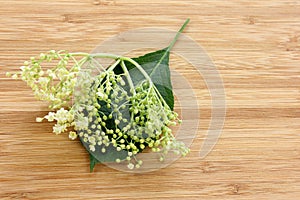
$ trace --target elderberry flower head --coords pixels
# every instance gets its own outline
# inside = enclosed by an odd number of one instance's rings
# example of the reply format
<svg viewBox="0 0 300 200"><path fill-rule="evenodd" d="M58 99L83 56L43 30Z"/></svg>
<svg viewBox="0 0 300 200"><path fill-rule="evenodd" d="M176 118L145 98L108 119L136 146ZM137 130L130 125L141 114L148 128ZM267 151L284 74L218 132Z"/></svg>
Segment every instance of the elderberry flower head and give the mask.
<svg viewBox="0 0 300 200"><path fill-rule="evenodd" d="M117 156L112 158L116 163L127 162L128 169L141 168L143 161L136 158L137 154L143 152L146 148L150 148L153 152L157 152L161 154L161 162L168 152L172 151L178 154L186 155L189 150L183 143L176 140L169 127L180 123L177 113L171 110L154 83L141 66L134 62L131 63L136 66L145 75L145 79L133 82L130 74L127 69L123 59L130 60L124 57L115 57L115 63L106 69L102 68L96 75L93 70L102 65L89 54L78 61L74 58L74 54L70 54L63 51L51 51L40 54L38 58L33 57L20 68L20 72L12 75L13 78L20 78L26 82L32 89L35 95L38 99L48 101L50 110L53 110L43 117L36 118L36 122L41 122L45 119L50 122L57 122L53 127L53 133L58 134L69 131L69 138L73 140L79 137L83 144L93 155L102 156L109 155L112 151L117 152ZM57 61L57 64L52 68L43 67L52 61ZM113 70L118 66L122 68L121 73ZM82 69L82 65L86 65L86 69ZM9 72L7 75L12 76ZM72 66L69 65L73 62Z"/></svg>
<svg viewBox="0 0 300 200"><path fill-rule="evenodd" d="M126 154L122 153L119 157L114 160L118 163L125 159L129 169L138 168L142 165L142 161L137 161L136 155L148 147L152 149L152 151L166 154L170 151L178 152L185 156L188 151L184 144L177 141L174 137L171 129L167 126L176 125L179 121L177 112L172 111L161 96L155 85L150 80L143 80L131 88L125 83L130 81L125 74L117 74L109 68L96 76L91 76L88 72L83 72L84 79L79 81L80 89L84 92L79 92L75 99L76 104L78 104L77 110L75 111L77 120L75 124L80 123L83 118L88 119L88 125L84 127L75 126L77 130L83 132L80 136L82 140L88 147L91 152L96 152L98 148L100 153L105 153L107 148L113 148L118 152L127 152Z"/></svg>

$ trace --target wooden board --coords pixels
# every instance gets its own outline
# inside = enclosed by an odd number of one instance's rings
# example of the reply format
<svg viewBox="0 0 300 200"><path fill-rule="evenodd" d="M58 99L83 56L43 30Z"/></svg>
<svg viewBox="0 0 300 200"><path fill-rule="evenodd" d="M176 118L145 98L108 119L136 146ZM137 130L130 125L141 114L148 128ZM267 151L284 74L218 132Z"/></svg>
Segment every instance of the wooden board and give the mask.
<svg viewBox="0 0 300 200"><path fill-rule="evenodd" d="M281 1L277 0L266 1L254 0L209 1L187 0L144 1L130 0L68 0L54 1L42 0L38 1L20 0L10 1L0 0L0 156L0 199L197 199L298 199L300 195L300 34L300 1L294 0ZM186 70L185 74L194 87L200 103L201 123L198 133L191 147L191 153L165 169L145 174L133 174L116 171L103 165L98 165L93 173L89 173L89 163L87 154L78 141L69 141L66 135L53 136L50 123L36 124L34 118L47 113L47 105L35 100L30 89L21 81L16 81L5 77L5 72L17 70L24 60L50 49L63 49L90 52L95 46L111 36L127 30L145 27L158 27L176 30L187 17L192 19L185 32L205 49L216 65L223 79L226 93L227 113L223 131L216 146L210 154L203 159L199 158L199 151L210 121L210 96L202 78L196 79L192 71Z"/></svg>

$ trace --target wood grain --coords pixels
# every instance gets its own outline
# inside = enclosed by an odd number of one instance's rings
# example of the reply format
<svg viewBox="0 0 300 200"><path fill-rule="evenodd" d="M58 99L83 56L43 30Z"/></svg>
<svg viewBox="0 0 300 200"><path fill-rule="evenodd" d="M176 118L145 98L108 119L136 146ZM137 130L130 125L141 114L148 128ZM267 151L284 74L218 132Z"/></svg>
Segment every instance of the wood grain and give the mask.
<svg viewBox="0 0 300 200"><path fill-rule="evenodd" d="M274 0L268 1L252 0L209 1L187 0L144 1L130 0L98 0L92 1L68 0L54 1L42 0L33 2L28 0L8 1L0 0L0 127L0 199L202 199L298 199L300 195L300 70L300 0ZM193 71L180 68L193 86L200 104L201 122L197 137L191 147L191 153L165 169L145 174L130 174L114 170L99 164L94 173L89 173L87 154L78 141L69 141L66 135L55 136L51 132L51 123L36 124L34 118L47 112L46 104L36 101L28 87L22 82L9 79L4 76L5 72L17 70L24 60L50 49L63 49L89 52L103 40L123 31L143 27L160 27L175 30L188 17L192 19L185 32L204 48L217 66L224 82L227 105L227 116L222 134L217 144L211 153L203 159L199 159L199 151L210 121L210 95L202 78L195 78Z"/></svg>

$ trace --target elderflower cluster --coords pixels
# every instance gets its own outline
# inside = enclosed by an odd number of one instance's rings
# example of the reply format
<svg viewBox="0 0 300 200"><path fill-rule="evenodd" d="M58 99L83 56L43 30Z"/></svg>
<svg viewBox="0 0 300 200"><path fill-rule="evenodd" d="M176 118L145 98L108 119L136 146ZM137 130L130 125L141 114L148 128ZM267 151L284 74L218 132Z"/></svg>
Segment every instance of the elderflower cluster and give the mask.
<svg viewBox="0 0 300 200"><path fill-rule="evenodd" d="M39 100L43 100L49 102L49 108L53 110L58 110L55 112L49 112L46 116L37 118L36 122L42 122L44 118L50 122L54 121L58 122L53 126L53 131L56 135L66 131L68 128L74 126L74 114L72 110L65 110L64 107L68 109L72 106L70 103L76 83L78 73L84 60L78 62L69 54L63 51L57 52L53 50L46 53L41 53L38 58L31 57L29 61L25 61L23 66L20 67L20 71L12 75L14 79L20 78L27 83L27 85L31 87L35 95ZM69 138L73 140L77 138L77 133L73 131L69 131ZM53 67L49 63L57 60L57 64ZM76 63L69 67L68 66L70 61ZM11 76L9 72L6 76Z"/></svg>
<svg viewBox="0 0 300 200"><path fill-rule="evenodd" d="M177 113L171 110L160 95L157 89L153 83L145 80L136 85L135 88L128 88L126 82L127 77L123 74L115 74L113 70L108 70L95 77L89 76L89 72L83 72L84 79L79 83L81 90L76 97L76 124L84 124L84 126L75 126L83 142L87 144L91 152L99 151L104 154L108 149L113 147L116 151L120 152L120 158L116 158L116 163L126 159L129 169L138 168L142 165L142 160L137 160L136 155L148 147L154 152L158 152L162 154L161 161L169 151L173 151L179 154L186 155L189 151L183 143L176 141L169 126L174 125L179 122Z"/></svg>
<svg viewBox="0 0 300 200"><path fill-rule="evenodd" d="M50 122L56 121L56 123L53 127L53 131L55 134L59 134L64 132L68 130L66 129L74 125L74 115L73 110L66 110L63 108L62 108L55 112L50 112L45 116L42 118L37 118L36 120L37 122L41 122L44 119L48 120ZM73 131L71 131L69 135L70 139L72 139L73 140L77 138L77 134Z"/></svg>
<svg viewBox="0 0 300 200"><path fill-rule="evenodd" d="M62 107L70 107L69 102L71 99L76 82L76 78L77 74L80 69L80 65L77 63L68 70L68 64L71 57L70 54L63 52L57 52L52 50L44 54L45 53L41 53L39 57L31 57L29 61L25 61L23 66L20 67L21 71L11 76L14 78L20 78L27 83L27 85L31 87L35 95L39 100L43 100L49 102L49 109L58 109ZM52 68L47 67L47 63L57 60L57 65ZM9 73L6 75L10 75Z"/></svg>
<svg viewBox="0 0 300 200"><path fill-rule="evenodd" d="M123 68L123 73L116 73L113 69L121 63L121 58L117 58L115 63L107 69L102 69L102 71L95 76L92 71L100 65L97 61L88 55L77 62L73 55L63 52L50 51L44 54L40 54L39 58L32 58L24 63L20 71L12 76L14 78L20 78L26 82L32 89L35 95L38 99L48 101L49 107L54 112L49 112L46 116L37 118L36 121L41 123L44 119L50 122L57 122L53 127L53 133L58 134L69 131L69 138L73 140L79 137L88 150L97 154L105 154L113 149L119 156L114 160L118 163L125 161L129 169L139 168L144 161L136 159L137 154L148 148L161 155L160 161L163 161L165 156L170 150L178 154L185 155L190 151L183 143L176 140L169 127L180 123L177 113L171 110L150 78L143 79L134 84L127 70ZM57 65L52 68L43 66L53 60L57 60ZM83 64L87 64L87 69L81 69ZM69 68L71 60L75 64ZM71 97L74 101L71 104Z"/></svg>

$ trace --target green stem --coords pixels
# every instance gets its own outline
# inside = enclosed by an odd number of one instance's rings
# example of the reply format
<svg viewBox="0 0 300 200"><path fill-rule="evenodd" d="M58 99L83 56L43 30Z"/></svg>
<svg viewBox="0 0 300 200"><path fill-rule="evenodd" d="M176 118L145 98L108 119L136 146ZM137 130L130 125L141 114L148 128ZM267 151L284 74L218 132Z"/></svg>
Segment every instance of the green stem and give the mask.
<svg viewBox="0 0 300 200"><path fill-rule="evenodd" d="M130 92L131 90L134 96L136 94L133 82L128 71L126 66L123 60L121 62L121 66L123 70L128 81L130 88Z"/></svg>
<svg viewBox="0 0 300 200"><path fill-rule="evenodd" d="M115 63L113 64L106 70L107 72L108 73L114 69L121 61L120 59L117 59Z"/></svg>
<svg viewBox="0 0 300 200"><path fill-rule="evenodd" d="M101 71L99 70L99 66L103 72L104 71L106 70L95 58L91 57L91 59L96 65L94 66L98 68L97 69L100 73Z"/></svg>
<svg viewBox="0 0 300 200"><path fill-rule="evenodd" d="M161 95L157 88L154 86L154 89L156 93L156 95L159 95L157 96L160 100L161 99L162 102L163 100L163 104L168 107L169 107L169 106ZM163 105L162 104L162 106L163 106Z"/></svg>
<svg viewBox="0 0 300 200"><path fill-rule="evenodd" d="M85 57L83 58L77 62L76 63L77 67L78 65L78 69L80 72L82 65L83 67L83 65L88 59L89 58ZM75 63L76 60L72 55L71 57L74 61ZM75 67L74 65L71 70Z"/></svg>
<svg viewBox="0 0 300 200"><path fill-rule="evenodd" d="M179 30L172 41L171 42L167 48L167 51L170 51L178 39L180 35L183 31L189 22L191 20L188 18Z"/></svg>
<svg viewBox="0 0 300 200"><path fill-rule="evenodd" d="M170 51L176 42L179 37L181 33L184 29L188 23L189 21L189 20L188 18L177 33L174 38L171 42L167 48L163 49L164 50L165 50L164 54L162 55L160 59L155 66L152 71L149 75L151 76L156 70L160 65L167 55L168 57L170 52Z"/></svg>
<svg viewBox="0 0 300 200"><path fill-rule="evenodd" d="M98 53L92 54L80 52L75 52L77 53L69 53L70 55L75 56L91 57L94 58L104 58L119 59L120 57L120 56L112 54L104 53Z"/></svg>
<svg viewBox="0 0 300 200"><path fill-rule="evenodd" d="M153 84L151 78L147 73L142 67L142 66L137 63L137 62L130 58L126 57L121 57L120 59L127 61L134 65L142 74L149 82L151 85Z"/></svg>

